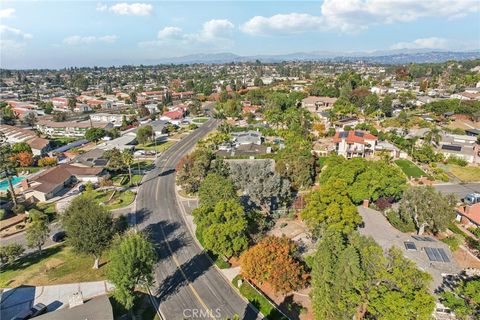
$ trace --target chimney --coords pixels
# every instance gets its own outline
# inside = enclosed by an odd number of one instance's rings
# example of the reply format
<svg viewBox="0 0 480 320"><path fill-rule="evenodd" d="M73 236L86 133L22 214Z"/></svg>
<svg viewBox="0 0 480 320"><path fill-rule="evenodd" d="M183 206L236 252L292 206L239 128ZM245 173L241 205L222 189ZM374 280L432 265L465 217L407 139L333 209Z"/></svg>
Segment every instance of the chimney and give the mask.
<svg viewBox="0 0 480 320"><path fill-rule="evenodd" d="M78 291L78 292L73 293L69 300L69 308L73 308L80 305L83 305L84 301L83 300L83 296L81 292L82 291Z"/></svg>
<svg viewBox="0 0 480 320"><path fill-rule="evenodd" d="M30 183L28 179L25 179L21 181L21 186L23 191L25 191L29 189L30 187Z"/></svg>
<svg viewBox="0 0 480 320"><path fill-rule="evenodd" d="M370 200L366 199L364 200L363 201L363 207L368 208L369 206L369 201Z"/></svg>

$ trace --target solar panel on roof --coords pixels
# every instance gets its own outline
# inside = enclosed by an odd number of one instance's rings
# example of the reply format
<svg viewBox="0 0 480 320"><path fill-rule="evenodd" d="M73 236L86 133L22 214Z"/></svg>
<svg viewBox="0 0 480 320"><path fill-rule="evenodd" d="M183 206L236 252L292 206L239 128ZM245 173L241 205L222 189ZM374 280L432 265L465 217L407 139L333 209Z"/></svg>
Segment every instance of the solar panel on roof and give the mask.
<svg viewBox="0 0 480 320"><path fill-rule="evenodd" d="M360 131L355 131L355 136L359 137L363 137L364 135L364 133Z"/></svg>
<svg viewBox="0 0 480 320"><path fill-rule="evenodd" d="M415 243L406 241L405 243L404 241L405 248L408 250L417 250Z"/></svg>
<svg viewBox="0 0 480 320"><path fill-rule="evenodd" d="M340 132L339 137L342 138L346 138L348 136L348 132L347 132L343 131L345 132Z"/></svg>
<svg viewBox="0 0 480 320"><path fill-rule="evenodd" d="M450 260L447 255L444 249L440 248L438 249L437 249L441 256L444 262L450 262Z"/></svg>
<svg viewBox="0 0 480 320"><path fill-rule="evenodd" d="M457 145L442 145L442 149L444 150L457 151L461 151L462 147Z"/></svg>
<svg viewBox="0 0 480 320"><path fill-rule="evenodd" d="M432 238L424 236L415 236L415 235L411 237L418 241L426 241L432 242L436 241L432 239Z"/></svg>
<svg viewBox="0 0 480 320"><path fill-rule="evenodd" d="M435 248L425 247L424 249L430 261L444 262L446 263L450 262L450 260L444 249L440 248Z"/></svg>
<svg viewBox="0 0 480 320"><path fill-rule="evenodd" d="M424 248L427 255L430 261L437 261L437 259L434 253L433 252L432 248L426 247Z"/></svg>

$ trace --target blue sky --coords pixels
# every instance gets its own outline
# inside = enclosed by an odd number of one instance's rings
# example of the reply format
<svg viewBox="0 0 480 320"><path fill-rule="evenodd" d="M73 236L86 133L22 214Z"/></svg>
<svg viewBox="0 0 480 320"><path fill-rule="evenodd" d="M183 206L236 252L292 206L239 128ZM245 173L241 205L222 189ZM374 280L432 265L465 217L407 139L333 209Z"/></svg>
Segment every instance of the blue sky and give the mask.
<svg viewBox="0 0 480 320"><path fill-rule="evenodd" d="M130 1L2 1L0 5L0 66L10 68L59 68L67 66L82 66L154 63L155 59L199 53L230 52L242 55L273 54L313 51L326 51L343 52L425 48L447 50L471 50L480 48L480 0L325 0L319 1L160 1L152 2Z"/></svg>

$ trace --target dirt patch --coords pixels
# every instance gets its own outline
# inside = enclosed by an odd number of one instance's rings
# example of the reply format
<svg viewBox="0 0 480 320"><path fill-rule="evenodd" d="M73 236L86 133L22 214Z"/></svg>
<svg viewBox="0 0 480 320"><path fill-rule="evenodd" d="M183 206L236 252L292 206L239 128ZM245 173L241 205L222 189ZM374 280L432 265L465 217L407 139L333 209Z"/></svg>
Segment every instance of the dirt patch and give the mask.
<svg viewBox="0 0 480 320"><path fill-rule="evenodd" d="M64 262L63 260L56 258L52 258L45 263L45 267L47 271L51 269L53 269L63 264Z"/></svg>
<svg viewBox="0 0 480 320"><path fill-rule="evenodd" d="M465 249L461 247L459 249L452 253L456 261L461 268L475 268L480 269L480 260L479 260L474 257Z"/></svg>

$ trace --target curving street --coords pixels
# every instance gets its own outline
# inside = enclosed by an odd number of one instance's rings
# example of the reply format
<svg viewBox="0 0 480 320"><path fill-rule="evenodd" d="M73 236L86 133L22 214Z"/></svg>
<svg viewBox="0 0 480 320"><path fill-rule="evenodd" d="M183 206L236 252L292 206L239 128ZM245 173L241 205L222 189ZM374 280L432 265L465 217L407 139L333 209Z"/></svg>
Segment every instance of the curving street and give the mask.
<svg viewBox="0 0 480 320"><path fill-rule="evenodd" d="M211 261L202 251L189 232L178 206L175 193L175 167L179 160L195 146L196 142L217 126L219 121L211 119L188 136L174 145L156 159L156 168L145 176L138 192L136 203L136 213L133 218L140 229L147 230L156 246L159 256L159 260L155 273L155 288L151 291L157 298L162 315L167 319L222 319L231 318L236 314L242 319L258 319L262 318L254 308L238 295L219 271L213 266Z"/></svg>

